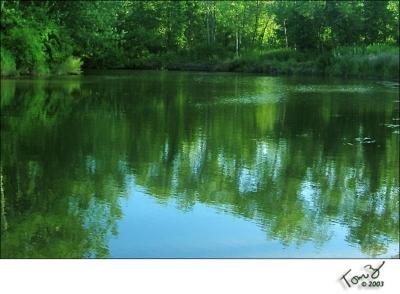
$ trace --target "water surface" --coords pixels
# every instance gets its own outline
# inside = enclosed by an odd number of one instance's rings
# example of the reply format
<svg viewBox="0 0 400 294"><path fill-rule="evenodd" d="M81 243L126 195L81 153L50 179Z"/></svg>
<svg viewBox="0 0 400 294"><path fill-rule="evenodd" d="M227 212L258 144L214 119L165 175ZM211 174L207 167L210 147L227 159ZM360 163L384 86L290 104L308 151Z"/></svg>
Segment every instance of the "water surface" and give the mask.
<svg viewBox="0 0 400 294"><path fill-rule="evenodd" d="M84 76L47 79L1 81L1 258L96 258L255 257L259 258L350 257L391 257L399 253L399 88L393 83L273 77L236 74L135 71L127 72L95 72Z"/></svg>

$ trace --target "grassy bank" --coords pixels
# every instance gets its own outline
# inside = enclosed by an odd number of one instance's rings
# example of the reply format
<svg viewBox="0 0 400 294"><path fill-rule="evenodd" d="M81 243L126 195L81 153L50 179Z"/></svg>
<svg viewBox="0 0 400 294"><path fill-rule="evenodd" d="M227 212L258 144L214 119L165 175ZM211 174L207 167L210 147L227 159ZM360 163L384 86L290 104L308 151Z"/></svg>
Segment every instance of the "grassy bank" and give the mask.
<svg viewBox="0 0 400 294"><path fill-rule="evenodd" d="M121 69L142 69L212 71L263 73L269 75L319 75L337 77L347 77L370 78L399 80L399 47L383 45L372 45L362 47L341 47L325 53L307 52L302 52L287 48L262 51L252 51L246 52L237 57L224 57L216 55L209 57L192 58L191 56L170 53L161 55L149 55L141 58L126 60L117 67ZM32 62L23 62L24 67L18 67L15 56L8 50L1 48L1 76L35 75L47 75L80 74L82 63L79 58L68 56L65 61L54 64L44 58L30 57L26 58Z"/></svg>
<svg viewBox="0 0 400 294"><path fill-rule="evenodd" d="M373 45L365 47L344 47L333 50L332 59L326 68L326 71L329 75L351 77L349 76L362 77L372 77L394 79L399 79L399 47L393 47L385 45Z"/></svg>
<svg viewBox="0 0 400 294"><path fill-rule="evenodd" d="M372 45L363 47L341 47L331 51L320 54L313 52L299 52L289 49L273 50L258 54L251 53L227 62L231 70L255 72L275 74L283 74L319 75L341 77L362 77L386 79L399 79L399 48L383 45Z"/></svg>
<svg viewBox="0 0 400 294"><path fill-rule="evenodd" d="M33 54L28 50L24 50L22 54L14 53L2 47L0 49L0 60L1 64L0 71L1 76L15 77L22 76L41 76L56 75L77 74L81 73L82 62L79 58L71 56L66 57L62 61L54 62L48 59L46 55L39 51L39 54Z"/></svg>
<svg viewBox="0 0 400 294"><path fill-rule="evenodd" d="M247 52L238 57L225 58L216 56L209 58L198 59L192 60L186 56L181 57L168 55L164 56L149 56L140 60L133 60L126 68L141 69L193 70L198 71L218 71L264 73L270 75L320 75L336 77L356 77L360 78L399 79L399 47L383 45L372 45L363 47L341 47L331 51L323 53L309 52L301 52L291 49L276 49L265 51L255 51Z"/></svg>

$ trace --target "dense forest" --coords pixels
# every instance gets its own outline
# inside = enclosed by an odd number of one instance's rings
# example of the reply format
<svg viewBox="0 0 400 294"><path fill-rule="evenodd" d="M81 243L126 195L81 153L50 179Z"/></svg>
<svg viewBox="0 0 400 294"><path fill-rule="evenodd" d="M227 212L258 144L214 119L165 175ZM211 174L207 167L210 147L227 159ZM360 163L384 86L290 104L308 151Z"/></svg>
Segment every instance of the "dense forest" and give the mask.
<svg viewBox="0 0 400 294"><path fill-rule="evenodd" d="M17 0L13 1L1 1L1 76L63 74L79 74L83 68L120 69L168 69L259 72L270 74L323 74L337 76L359 76L398 79L399 61L399 1L393 1L26 1Z"/></svg>

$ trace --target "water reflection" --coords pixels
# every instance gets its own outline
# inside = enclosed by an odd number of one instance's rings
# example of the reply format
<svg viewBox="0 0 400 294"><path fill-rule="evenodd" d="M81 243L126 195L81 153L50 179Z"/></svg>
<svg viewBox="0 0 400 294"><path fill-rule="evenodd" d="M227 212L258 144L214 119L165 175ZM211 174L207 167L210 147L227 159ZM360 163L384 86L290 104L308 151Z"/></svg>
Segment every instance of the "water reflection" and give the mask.
<svg viewBox="0 0 400 294"><path fill-rule="evenodd" d="M218 212L241 218L258 226L265 233L265 244L277 240L285 246L296 244L298 257L302 257L302 246L310 242L319 249L331 240L339 241L344 257L348 247L356 247L365 256L393 256L392 247L399 243L399 137L396 127L386 127L398 119L399 104L395 101L399 91L373 82L363 84L263 77L226 74L205 74L136 72L120 74L113 73L61 80L1 81L1 174L2 178L1 211L1 258L49 257L108 257L113 255L109 247L110 239L118 238L118 223L129 215L121 204L121 199L129 199L132 182L162 206L174 201L179 210L190 213L196 204L202 204ZM374 144L362 144L357 138L374 138ZM338 225L346 232L343 237L336 229Z"/></svg>

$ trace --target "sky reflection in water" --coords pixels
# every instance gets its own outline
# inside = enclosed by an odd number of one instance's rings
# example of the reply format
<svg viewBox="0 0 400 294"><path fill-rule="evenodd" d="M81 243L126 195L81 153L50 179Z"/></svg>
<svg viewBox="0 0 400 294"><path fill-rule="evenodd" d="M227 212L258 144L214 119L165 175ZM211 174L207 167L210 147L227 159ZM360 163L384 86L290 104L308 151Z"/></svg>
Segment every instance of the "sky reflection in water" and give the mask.
<svg viewBox="0 0 400 294"><path fill-rule="evenodd" d="M399 116L398 89L374 82L348 81L268 77L248 75L144 71L140 72L110 72L51 80L1 81L1 171L3 179L1 249L1 258L53 257L64 258L105 257L271 257L390 257L398 254L399 236Z"/></svg>

